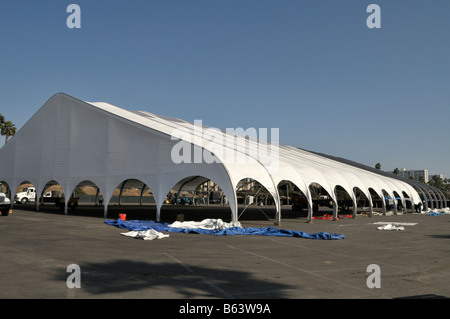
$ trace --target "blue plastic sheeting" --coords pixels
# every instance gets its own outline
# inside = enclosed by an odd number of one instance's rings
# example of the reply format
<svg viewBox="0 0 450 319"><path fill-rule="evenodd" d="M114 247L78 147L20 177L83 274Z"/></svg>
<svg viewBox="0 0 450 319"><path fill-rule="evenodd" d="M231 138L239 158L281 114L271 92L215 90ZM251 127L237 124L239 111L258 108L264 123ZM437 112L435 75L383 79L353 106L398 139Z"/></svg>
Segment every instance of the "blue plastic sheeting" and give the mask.
<svg viewBox="0 0 450 319"><path fill-rule="evenodd" d="M151 229L159 231L186 233L192 233L214 235L218 236L243 235L279 236L288 237L297 237L311 239L336 240L340 240L346 237L342 234L332 234L325 232L321 232L313 234L300 231L295 231L280 229L274 227L260 228L252 228L232 227L220 230L197 228L193 229L189 228L178 228L170 227L168 223L158 223L153 221L133 220L126 221L119 219L115 220L105 220L105 223L114 226L132 231L145 231Z"/></svg>

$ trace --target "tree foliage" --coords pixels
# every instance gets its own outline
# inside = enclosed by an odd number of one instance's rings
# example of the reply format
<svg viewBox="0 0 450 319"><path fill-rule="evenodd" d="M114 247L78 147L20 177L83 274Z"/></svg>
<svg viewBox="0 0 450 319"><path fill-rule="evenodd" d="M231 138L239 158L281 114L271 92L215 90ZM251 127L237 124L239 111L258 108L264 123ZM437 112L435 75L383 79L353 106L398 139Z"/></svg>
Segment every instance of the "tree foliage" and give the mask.
<svg viewBox="0 0 450 319"><path fill-rule="evenodd" d="M10 137L15 135L17 129L15 125L10 121L6 121L5 117L1 114L0 115L0 127L1 135L4 136L5 136L5 144L7 143Z"/></svg>

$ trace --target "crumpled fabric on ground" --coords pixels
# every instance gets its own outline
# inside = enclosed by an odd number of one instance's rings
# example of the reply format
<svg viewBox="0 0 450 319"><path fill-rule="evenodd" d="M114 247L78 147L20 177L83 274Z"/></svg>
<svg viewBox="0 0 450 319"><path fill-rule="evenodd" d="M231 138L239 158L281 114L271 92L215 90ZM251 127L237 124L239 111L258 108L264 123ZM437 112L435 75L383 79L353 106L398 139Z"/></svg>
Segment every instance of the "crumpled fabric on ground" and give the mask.
<svg viewBox="0 0 450 319"><path fill-rule="evenodd" d="M235 222L227 223L220 219L203 219L205 220L199 222L191 221L176 221L173 223L168 225L168 227L176 228L191 229L195 229L199 228L202 229L217 230L221 230L232 227L242 227L240 222Z"/></svg>
<svg viewBox="0 0 450 319"><path fill-rule="evenodd" d="M378 230L402 230L406 229L402 226L396 226L392 224L388 224L380 227L377 227Z"/></svg>
<svg viewBox="0 0 450 319"><path fill-rule="evenodd" d="M140 231L132 231L125 233L121 233L121 235L122 235L139 239L148 240L160 239L165 238L170 236L168 234L164 234L153 229L148 229L150 230Z"/></svg>
<svg viewBox="0 0 450 319"><path fill-rule="evenodd" d="M171 224L165 223L158 223L153 221L131 220L124 221L120 219L115 220L104 220L107 224L132 231L146 231L152 229L156 231L163 232L161 231L170 232L206 234L219 236L242 235L280 236L289 237L298 237L310 239L340 240L346 237L342 234L334 234L323 232L312 234L300 231L295 231L282 229L278 229L274 227L252 228L245 228L241 227L239 222L235 223L224 223L223 221L208 219L201 222L175 222Z"/></svg>

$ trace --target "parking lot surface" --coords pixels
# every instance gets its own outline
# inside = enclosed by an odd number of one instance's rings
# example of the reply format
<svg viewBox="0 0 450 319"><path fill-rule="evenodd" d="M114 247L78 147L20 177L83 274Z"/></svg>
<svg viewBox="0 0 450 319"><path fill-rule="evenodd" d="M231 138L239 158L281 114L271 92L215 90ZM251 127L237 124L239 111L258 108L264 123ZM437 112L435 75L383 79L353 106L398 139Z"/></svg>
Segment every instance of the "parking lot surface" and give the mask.
<svg viewBox="0 0 450 319"><path fill-rule="evenodd" d="M245 235L230 236L172 233L166 238L149 241L122 236L126 230L106 224L102 214L85 209L83 213L64 215L57 211L47 210L36 212L31 209L15 209L9 216L0 217L0 265L1 299L113 299L118 298L151 299L352 299L433 298L450 298L450 215L432 216L421 214L370 217L359 215L356 219L344 218L337 221L319 219L307 224L305 218L287 216L277 228L313 233L322 232L344 234L345 240L317 240L294 237L253 236ZM243 227L272 227L274 222L261 214L252 219L250 208L247 219L243 214L241 222ZM185 220L221 217L212 210L193 215L182 208L165 215L172 219L180 212L185 213ZM68 265L79 265L81 288L68 288ZM404 230L389 231L377 229L385 223L402 223ZM379 287L370 287L370 282L377 283ZM369 265L379 266L375 272ZM130 213L128 219L138 217ZM113 213L109 219L118 218Z"/></svg>

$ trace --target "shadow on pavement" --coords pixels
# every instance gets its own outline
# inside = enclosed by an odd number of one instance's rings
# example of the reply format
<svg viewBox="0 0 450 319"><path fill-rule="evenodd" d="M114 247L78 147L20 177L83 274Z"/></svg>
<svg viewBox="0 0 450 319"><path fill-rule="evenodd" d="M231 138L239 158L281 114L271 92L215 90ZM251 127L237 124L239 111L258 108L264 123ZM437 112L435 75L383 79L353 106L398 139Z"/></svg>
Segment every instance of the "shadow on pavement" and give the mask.
<svg viewBox="0 0 450 319"><path fill-rule="evenodd" d="M134 297L138 291L143 291L142 298L165 298L163 294L158 293L159 288L161 292L170 289L172 296L175 292L181 298L224 298L228 299L239 298L260 298L277 299L286 298L283 290L295 288L285 285L254 278L250 272L203 267L182 265L176 262L170 263L152 263L123 260L116 260L108 263L87 263L79 265L81 273L80 280L81 288L84 292L95 295L110 294L116 294L132 292ZM53 279L66 281L71 273L60 273ZM149 295L147 289L152 289L152 295Z"/></svg>
<svg viewBox="0 0 450 319"><path fill-rule="evenodd" d="M395 299L448 299L448 297L432 294L426 294L424 295L420 295L410 296L394 298Z"/></svg>

